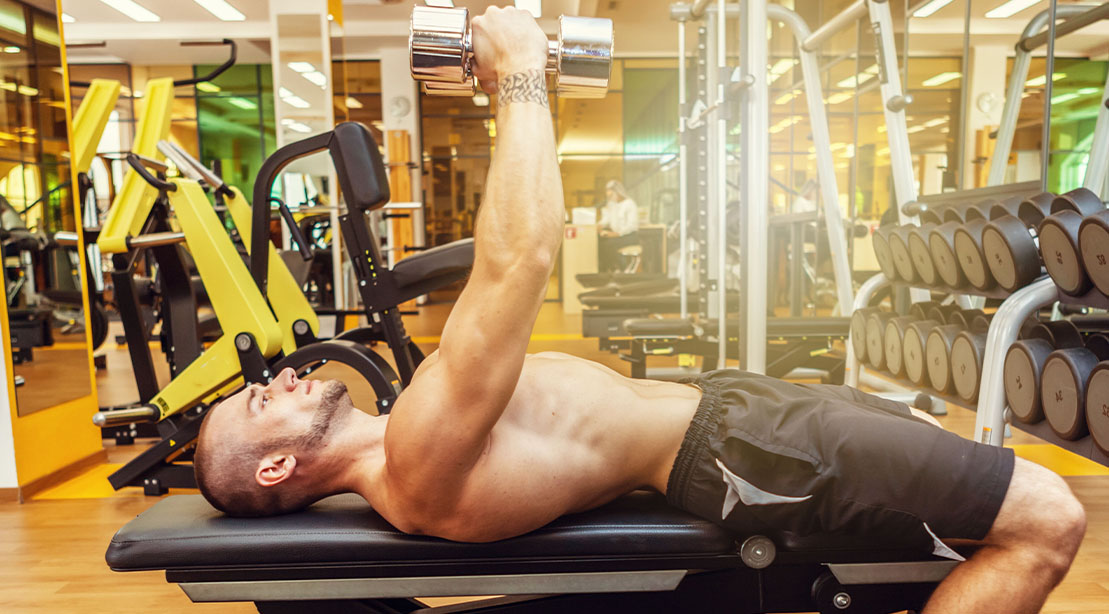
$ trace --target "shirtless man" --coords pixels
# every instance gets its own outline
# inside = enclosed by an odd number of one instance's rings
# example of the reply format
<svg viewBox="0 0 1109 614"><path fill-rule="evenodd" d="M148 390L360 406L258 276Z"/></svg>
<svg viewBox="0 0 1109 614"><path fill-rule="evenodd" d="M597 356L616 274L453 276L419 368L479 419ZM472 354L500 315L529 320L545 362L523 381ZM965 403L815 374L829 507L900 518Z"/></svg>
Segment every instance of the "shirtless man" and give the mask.
<svg viewBox="0 0 1109 614"><path fill-rule="evenodd" d="M939 585L924 612L1036 612L1070 567L1085 530L1084 511L1060 477L1003 449L969 442L912 416L907 407L842 387L797 385L738 371L714 371L686 384L631 380L593 362L555 353L525 354L562 236L564 207L544 78L547 41L531 16L518 10L493 8L473 22L473 42L483 84L499 88L497 119L499 136L476 234L476 257L472 275L445 325L439 350L426 359L387 417L357 411L340 381L301 381L288 369L267 386L252 385L211 410L200 433L194 464L201 491L214 506L232 515L256 516L291 512L337 492L357 492L400 531L462 541L493 541L535 530L562 515L594 508L636 488L663 492L671 504L740 531L779 529L798 533L841 532L957 557L938 538L978 541L983 546Z"/></svg>

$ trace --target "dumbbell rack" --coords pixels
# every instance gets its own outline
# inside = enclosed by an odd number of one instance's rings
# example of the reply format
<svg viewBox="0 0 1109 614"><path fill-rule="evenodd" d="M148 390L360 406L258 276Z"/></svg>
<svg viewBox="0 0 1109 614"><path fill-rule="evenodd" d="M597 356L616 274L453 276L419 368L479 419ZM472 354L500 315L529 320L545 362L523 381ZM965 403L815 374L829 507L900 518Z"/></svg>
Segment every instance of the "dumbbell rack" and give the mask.
<svg viewBox="0 0 1109 614"><path fill-rule="evenodd" d="M982 443L999 446L1003 444L1005 421L1006 401L1003 380L1004 357L1009 347L1017 340L1021 327L1026 320L1042 308L1058 301L1070 305L1109 309L1109 298L1094 289L1082 296L1071 296L1063 293L1049 276L1045 275L1027 286L1011 293L998 289L983 291L971 288L957 289L921 285L889 280L883 273L878 273L863 284L855 298L854 311L866 307L875 293L885 286L919 288L953 294L1004 299L989 326L981 376L981 382L977 407L970 407L976 411L975 439ZM1046 421L1033 424L1011 421L1014 427L1103 465L1109 466L1109 457L1096 447L1090 435L1075 441L1063 440L1055 435ZM858 386L862 365L849 339L847 346L846 383L852 386ZM928 390L928 394L964 406L967 402ZM909 388L917 387L906 380L893 378Z"/></svg>

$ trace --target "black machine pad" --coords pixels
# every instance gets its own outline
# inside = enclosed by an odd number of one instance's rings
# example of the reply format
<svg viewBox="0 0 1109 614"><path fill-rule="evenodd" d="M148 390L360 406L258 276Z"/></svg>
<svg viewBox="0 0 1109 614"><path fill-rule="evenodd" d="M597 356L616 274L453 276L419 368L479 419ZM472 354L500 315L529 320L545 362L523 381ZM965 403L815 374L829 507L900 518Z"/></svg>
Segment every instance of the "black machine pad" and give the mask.
<svg viewBox="0 0 1109 614"><path fill-rule="evenodd" d="M398 261L393 270L394 278L398 287L402 289L438 277L466 272L472 268L474 259L474 245L472 237L442 245Z"/></svg>

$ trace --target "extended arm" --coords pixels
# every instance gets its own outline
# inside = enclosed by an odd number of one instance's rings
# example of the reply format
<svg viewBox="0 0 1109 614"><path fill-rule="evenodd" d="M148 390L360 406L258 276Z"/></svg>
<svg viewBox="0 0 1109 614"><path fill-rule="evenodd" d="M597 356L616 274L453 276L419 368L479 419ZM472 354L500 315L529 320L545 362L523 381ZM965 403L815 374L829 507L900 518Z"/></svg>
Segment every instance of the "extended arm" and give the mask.
<svg viewBox="0 0 1109 614"><path fill-rule="evenodd" d="M496 78L498 97L496 117L498 136L475 232L475 260L472 275L445 325L437 357L431 357L400 400L391 418L385 442L391 482L408 491L434 485L438 488L458 483L480 456L490 432L509 401L519 378L532 328L541 305L561 240L565 210L543 68L546 57L546 39L529 14L518 10L493 8L473 22L475 55L481 64L476 72L485 81Z"/></svg>

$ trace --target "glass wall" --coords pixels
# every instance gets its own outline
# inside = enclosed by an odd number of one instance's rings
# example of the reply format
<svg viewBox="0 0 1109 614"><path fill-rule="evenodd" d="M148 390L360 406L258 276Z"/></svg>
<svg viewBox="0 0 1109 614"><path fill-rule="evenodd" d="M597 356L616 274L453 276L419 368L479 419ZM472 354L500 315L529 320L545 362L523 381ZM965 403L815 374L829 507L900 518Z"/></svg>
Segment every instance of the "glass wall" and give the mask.
<svg viewBox="0 0 1109 614"><path fill-rule="evenodd" d="M218 166L224 180L247 194L252 194L254 179L266 157L275 150L276 142L273 105L272 71L270 65L250 64L233 66L214 80L197 84L194 88L198 127L196 145L199 149L199 160L210 167L214 164ZM208 74L216 66L198 65L193 70L195 76Z"/></svg>

